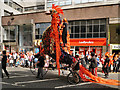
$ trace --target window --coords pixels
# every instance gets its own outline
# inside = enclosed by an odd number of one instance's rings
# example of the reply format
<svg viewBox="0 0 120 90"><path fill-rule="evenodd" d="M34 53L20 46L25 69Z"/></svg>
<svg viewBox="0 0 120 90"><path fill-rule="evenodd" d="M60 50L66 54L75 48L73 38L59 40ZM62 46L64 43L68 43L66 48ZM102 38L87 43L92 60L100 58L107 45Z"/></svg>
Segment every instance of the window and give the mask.
<svg viewBox="0 0 120 90"><path fill-rule="evenodd" d="M35 32L35 39L42 39L42 35L45 30L46 30L48 26L50 26L51 23L43 23L39 24L36 24L36 25L35 29L36 27Z"/></svg>
<svg viewBox="0 0 120 90"><path fill-rule="evenodd" d="M43 4L42 6L37 6L37 9L44 9L44 8Z"/></svg>
<svg viewBox="0 0 120 90"><path fill-rule="evenodd" d="M92 38L92 33L87 33L87 38Z"/></svg>
<svg viewBox="0 0 120 90"><path fill-rule="evenodd" d="M9 6L12 7L13 3L13 1L11 0L9 2Z"/></svg>
<svg viewBox="0 0 120 90"><path fill-rule="evenodd" d="M25 7L25 11L35 10L34 9L34 7Z"/></svg>
<svg viewBox="0 0 120 90"><path fill-rule="evenodd" d="M87 26L87 32L92 32L92 24L91 26Z"/></svg>
<svg viewBox="0 0 120 90"><path fill-rule="evenodd" d="M81 33L85 33L86 31L86 26L81 26Z"/></svg>
<svg viewBox="0 0 120 90"><path fill-rule="evenodd" d="M93 32L99 32L99 25L94 25L93 30Z"/></svg>
<svg viewBox="0 0 120 90"><path fill-rule="evenodd" d="M98 19L96 20L86 20L74 21L70 21L68 26L70 31L70 38L106 38L106 19Z"/></svg>
<svg viewBox="0 0 120 90"><path fill-rule="evenodd" d="M75 33L79 33L79 26L75 26Z"/></svg>
<svg viewBox="0 0 120 90"><path fill-rule="evenodd" d="M106 37L106 33L100 33L100 37Z"/></svg>
<svg viewBox="0 0 120 90"><path fill-rule="evenodd" d="M80 2L80 0L74 0L75 4L79 4Z"/></svg>
<svg viewBox="0 0 120 90"><path fill-rule="evenodd" d="M99 33L93 33L93 37L96 38L100 37L99 36Z"/></svg>
<svg viewBox="0 0 120 90"><path fill-rule="evenodd" d="M79 38L79 34L75 34L75 38Z"/></svg>
<svg viewBox="0 0 120 90"><path fill-rule="evenodd" d="M8 0L4 0L4 3L8 5Z"/></svg>
<svg viewBox="0 0 120 90"><path fill-rule="evenodd" d="M16 40L16 26L4 26L4 33L3 37L5 37L2 39L7 40Z"/></svg>
<svg viewBox="0 0 120 90"><path fill-rule="evenodd" d="M105 32L106 28L106 26L105 25L101 25L100 28L100 32Z"/></svg>
<svg viewBox="0 0 120 90"><path fill-rule="evenodd" d="M82 3L87 3L89 1L87 0L82 0Z"/></svg>

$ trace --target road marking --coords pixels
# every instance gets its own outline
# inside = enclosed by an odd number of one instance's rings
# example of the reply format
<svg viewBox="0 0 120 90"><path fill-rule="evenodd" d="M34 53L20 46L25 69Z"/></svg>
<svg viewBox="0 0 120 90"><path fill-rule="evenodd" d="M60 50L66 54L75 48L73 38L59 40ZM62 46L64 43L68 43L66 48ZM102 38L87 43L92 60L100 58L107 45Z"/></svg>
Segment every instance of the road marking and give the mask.
<svg viewBox="0 0 120 90"><path fill-rule="evenodd" d="M49 81L54 80L58 80L60 78L55 78L53 79L49 79L39 80L31 81L21 82L17 82L14 84L20 84L33 83L38 82Z"/></svg>
<svg viewBox="0 0 120 90"><path fill-rule="evenodd" d="M19 85L22 84L30 83L41 82L54 80L58 80L60 78L55 78L53 79L49 79L39 80L31 81L21 82L17 82L14 84L4 82L0 82L2 84L10 85L15 86L20 86L24 87L26 85Z"/></svg>
<svg viewBox="0 0 120 90"><path fill-rule="evenodd" d="M2 84L15 86L22 86L22 87L26 85L20 85L8 83L4 82L0 82Z"/></svg>
<svg viewBox="0 0 120 90"><path fill-rule="evenodd" d="M23 76L11 76L8 78L16 78L19 77L17 78L21 77L25 77L32 76L36 76L34 75L25 75ZM8 77L3 77L6 78Z"/></svg>
<svg viewBox="0 0 120 90"><path fill-rule="evenodd" d="M83 83L71 85L67 85L55 87L55 89L68 87L78 86L82 85L91 84L93 82L85 82L87 83Z"/></svg>

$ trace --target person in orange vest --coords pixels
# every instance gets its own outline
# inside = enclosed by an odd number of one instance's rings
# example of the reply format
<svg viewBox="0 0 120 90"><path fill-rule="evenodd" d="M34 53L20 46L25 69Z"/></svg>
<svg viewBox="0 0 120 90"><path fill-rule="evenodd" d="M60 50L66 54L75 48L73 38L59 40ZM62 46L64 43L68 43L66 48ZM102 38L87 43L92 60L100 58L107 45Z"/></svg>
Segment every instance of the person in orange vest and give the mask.
<svg viewBox="0 0 120 90"><path fill-rule="evenodd" d="M105 55L106 58L103 66L105 75L106 79L107 78L109 74L109 63L110 61L109 56L109 52L106 52Z"/></svg>

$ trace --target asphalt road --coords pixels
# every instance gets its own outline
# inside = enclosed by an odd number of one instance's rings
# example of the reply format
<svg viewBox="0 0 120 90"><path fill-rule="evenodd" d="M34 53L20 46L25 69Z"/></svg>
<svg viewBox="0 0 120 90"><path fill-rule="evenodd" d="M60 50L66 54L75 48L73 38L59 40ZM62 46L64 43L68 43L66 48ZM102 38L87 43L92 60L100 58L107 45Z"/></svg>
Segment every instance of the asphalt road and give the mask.
<svg viewBox="0 0 120 90"><path fill-rule="evenodd" d="M29 68L16 67L10 68L12 67L8 67L7 70L8 70L10 74L10 78L8 80L7 78L4 73L4 77L5 76L0 83L2 86L2 90L7 89L12 89L10 88L19 89L23 89L30 88L28 89L34 88L36 89L41 88L48 89L46 88L59 89L73 88L78 89L78 88L87 89L110 89L108 90L112 89L117 90L119 88L120 90L120 87L112 85L99 84L88 82L84 82L77 84L72 84L72 85L67 82L67 78L66 77L69 72L70 71L65 71L65 75L62 75L62 73L59 77L58 75L58 71L57 70L51 71L53 70L49 70L47 74L45 76L43 80L37 79L36 80L36 76L31 73L29 69ZM109 79L113 79L120 80L119 75L118 73L110 73L108 80ZM100 72L98 72L98 76L104 78L104 75Z"/></svg>

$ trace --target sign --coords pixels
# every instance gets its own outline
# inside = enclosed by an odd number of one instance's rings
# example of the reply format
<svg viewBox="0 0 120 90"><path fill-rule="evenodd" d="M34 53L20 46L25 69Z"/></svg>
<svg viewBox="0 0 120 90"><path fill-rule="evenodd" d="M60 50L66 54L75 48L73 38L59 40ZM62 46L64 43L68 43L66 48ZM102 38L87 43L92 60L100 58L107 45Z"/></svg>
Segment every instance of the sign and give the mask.
<svg viewBox="0 0 120 90"><path fill-rule="evenodd" d="M112 49L120 49L120 45L112 45Z"/></svg>
<svg viewBox="0 0 120 90"><path fill-rule="evenodd" d="M106 38L87 38L85 39L70 39L70 46L106 46Z"/></svg>

